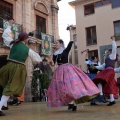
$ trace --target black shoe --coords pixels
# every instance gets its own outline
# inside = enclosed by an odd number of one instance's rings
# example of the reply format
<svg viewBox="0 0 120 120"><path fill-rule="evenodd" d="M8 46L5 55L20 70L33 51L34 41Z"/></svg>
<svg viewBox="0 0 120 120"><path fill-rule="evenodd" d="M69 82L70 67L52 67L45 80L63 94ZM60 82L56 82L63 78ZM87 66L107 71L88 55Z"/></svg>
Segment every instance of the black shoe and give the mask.
<svg viewBox="0 0 120 120"><path fill-rule="evenodd" d="M112 102L108 102L110 103L106 105L108 106L111 106L117 103L114 101Z"/></svg>
<svg viewBox="0 0 120 120"><path fill-rule="evenodd" d="M69 110L73 109L74 105L75 104L68 104L68 110Z"/></svg>
<svg viewBox="0 0 120 120"><path fill-rule="evenodd" d="M5 116L5 115L1 110L0 112L0 116Z"/></svg>
<svg viewBox="0 0 120 120"><path fill-rule="evenodd" d="M72 109L72 111L76 111L77 110L77 106L74 106Z"/></svg>
<svg viewBox="0 0 120 120"><path fill-rule="evenodd" d="M99 105L94 102L91 102L90 105Z"/></svg>
<svg viewBox="0 0 120 120"><path fill-rule="evenodd" d="M3 105L2 110L8 110L9 108L4 106Z"/></svg>

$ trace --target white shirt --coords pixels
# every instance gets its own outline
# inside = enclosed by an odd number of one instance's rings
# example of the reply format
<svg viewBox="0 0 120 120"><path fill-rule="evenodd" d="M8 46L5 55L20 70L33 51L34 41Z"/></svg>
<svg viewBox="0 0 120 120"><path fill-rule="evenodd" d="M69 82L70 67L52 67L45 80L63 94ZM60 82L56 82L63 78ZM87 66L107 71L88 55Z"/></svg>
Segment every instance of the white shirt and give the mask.
<svg viewBox="0 0 120 120"><path fill-rule="evenodd" d="M116 68L114 68L114 72L116 72L116 73L120 72L120 67Z"/></svg>
<svg viewBox="0 0 120 120"><path fill-rule="evenodd" d="M86 60L88 61L85 61L85 63L91 65L98 64L99 67L100 63L100 62L97 63L90 60Z"/></svg>
<svg viewBox="0 0 120 120"><path fill-rule="evenodd" d="M39 54L34 51L31 49L29 49L29 53L28 54L34 64L37 63L42 62L42 60Z"/></svg>

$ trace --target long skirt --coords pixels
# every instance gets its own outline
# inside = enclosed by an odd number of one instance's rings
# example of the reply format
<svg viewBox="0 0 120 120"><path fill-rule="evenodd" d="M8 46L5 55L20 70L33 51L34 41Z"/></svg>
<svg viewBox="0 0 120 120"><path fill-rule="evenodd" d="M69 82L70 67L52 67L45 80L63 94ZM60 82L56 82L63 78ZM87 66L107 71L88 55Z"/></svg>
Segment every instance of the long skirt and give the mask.
<svg viewBox="0 0 120 120"><path fill-rule="evenodd" d="M26 81L26 74L27 76L25 65L20 64L12 62L8 62L7 64L0 69L0 85L1 85L3 89L3 93L1 94L8 96L13 95L17 97L17 96L21 96L23 91L24 86Z"/></svg>
<svg viewBox="0 0 120 120"><path fill-rule="evenodd" d="M94 79L93 78L93 82L97 85L98 83L102 83L103 87L103 93L107 95L110 94L114 94L115 96L118 92L118 88L115 78L115 74L114 69L106 69L98 73Z"/></svg>
<svg viewBox="0 0 120 120"><path fill-rule="evenodd" d="M77 67L71 64L67 63L59 66L58 67L55 71L53 75L52 80L47 92L48 101L47 102L49 103L47 103L49 107L57 107L61 106L68 105L71 101L79 99L77 100L84 102L85 102L92 98L92 96L99 94L99 90L89 77L81 70Z"/></svg>

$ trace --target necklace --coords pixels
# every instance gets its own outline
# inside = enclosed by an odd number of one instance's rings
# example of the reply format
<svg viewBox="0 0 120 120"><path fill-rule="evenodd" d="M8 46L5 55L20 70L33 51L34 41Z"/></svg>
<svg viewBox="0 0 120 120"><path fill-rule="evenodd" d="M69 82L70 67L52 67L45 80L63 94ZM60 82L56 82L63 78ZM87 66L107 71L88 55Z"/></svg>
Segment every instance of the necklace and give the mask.
<svg viewBox="0 0 120 120"><path fill-rule="evenodd" d="M58 54L57 57L57 59L61 60L62 54Z"/></svg>

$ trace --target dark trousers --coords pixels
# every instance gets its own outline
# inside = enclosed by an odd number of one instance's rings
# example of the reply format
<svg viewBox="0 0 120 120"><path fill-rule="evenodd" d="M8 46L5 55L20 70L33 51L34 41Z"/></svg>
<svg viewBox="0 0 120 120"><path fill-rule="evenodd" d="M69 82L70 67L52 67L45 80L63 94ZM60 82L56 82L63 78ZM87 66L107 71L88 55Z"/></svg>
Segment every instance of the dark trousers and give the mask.
<svg viewBox="0 0 120 120"><path fill-rule="evenodd" d="M3 88L0 84L0 101L2 96L3 90Z"/></svg>

